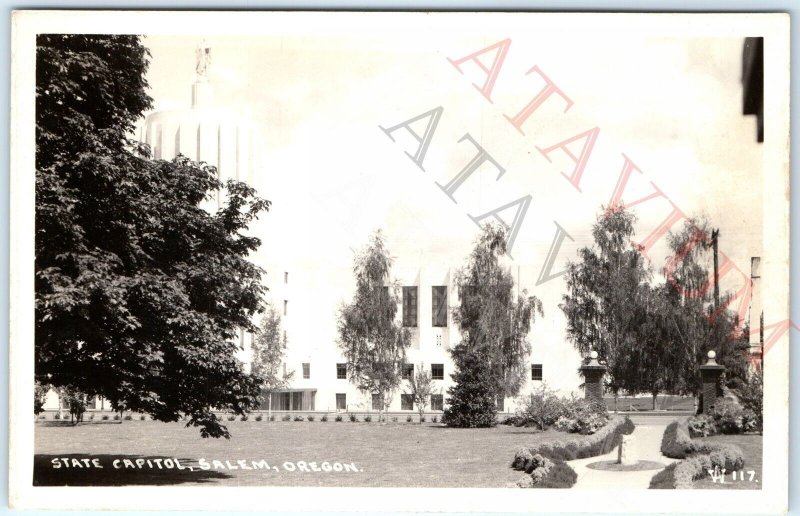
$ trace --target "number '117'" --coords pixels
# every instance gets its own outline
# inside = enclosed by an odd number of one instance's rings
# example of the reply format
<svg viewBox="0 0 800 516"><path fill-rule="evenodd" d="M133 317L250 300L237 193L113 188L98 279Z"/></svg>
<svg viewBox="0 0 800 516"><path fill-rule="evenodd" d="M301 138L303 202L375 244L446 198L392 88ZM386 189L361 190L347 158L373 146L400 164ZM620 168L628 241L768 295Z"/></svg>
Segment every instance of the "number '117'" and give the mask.
<svg viewBox="0 0 800 516"><path fill-rule="evenodd" d="M747 478L746 480L751 482L754 481L755 473L755 470L742 471L736 471L732 472L732 480L745 480L745 474L747 474Z"/></svg>

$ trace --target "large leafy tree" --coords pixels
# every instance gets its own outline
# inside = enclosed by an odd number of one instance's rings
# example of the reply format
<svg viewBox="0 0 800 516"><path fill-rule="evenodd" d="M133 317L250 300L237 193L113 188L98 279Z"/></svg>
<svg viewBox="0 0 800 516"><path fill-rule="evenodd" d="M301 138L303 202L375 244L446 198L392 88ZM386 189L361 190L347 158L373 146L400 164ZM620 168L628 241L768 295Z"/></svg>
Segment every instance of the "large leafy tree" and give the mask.
<svg viewBox="0 0 800 516"><path fill-rule="evenodd" d="M541 300L523 291L517 296L512 273L501 263L506 251L506 233L503 227L489 224L483 228L465 267L458 272L456 278L461 302L454 312L454 319L460 328L462 339L451 352L456 370L453 378L456 384L448 390L449 398L444 420L451 426L487 426L494 423L497 397L516 396L525 382L527 360L532 349L527 337L537 312L543 316Z"/></svg>
<svg viewBox="0 0 800 516"><path fill-rule="evenodd" d="M675 344L681 346L682 353L679 360L675 361L673 369L680 381L679 390L685 393L697 393L700 385L697 365L706 362L706 353L710 350L715 350L721 364L726 366L725 381L732 387L737 387L747 380L747 358L749 327L741 325L735 312L726 308L732 296L729 292L722 293L719 310L714 306L713 293L713 271L711 251L711 230L709 222L702 218L693 218L685 221L682 227L668 235L668 243L672 252L663 271L667 279L665 287L667 297L671 305L671 325L675 333Z"/></svg>
<svg viewBox="0 0 800 516"><path fill-rule="evenodd" d="M348 379L364 393L380 396L379 420L401 382L406 356L406 350L410 344L410 332L400 324L396 317L399 300L399 287L390 277L392 260L380 230L372 234L367 247L356 255L353 268L356 285L353 301L340 309L338 324L338 345L346 359Z"/></svg>
<svg viewBox="0 0 800 516"><path fill-rule="evenodd" d="M616 397L621 389L635 393L640 386L634 358L637 352L639 327L646 313L642 308L644 288L649 282L650 272L640 251L633 243L635 216L623 208L602 211L592 229L594 246L580 248L577 260L569 262L566 269L566 281L567 291L560 306L567 318L567 335L578 351L585 355L594 350L608 366L608 385Z"/></svg>
<svg viewBox="0 0 800 516"><path fill-rule="evenodd" d="M36 297L35 372L38 382L107 398L114 408L145 412L164 422L186 418L188 425L200 426L202 436L229 436L211 408L243 413L257 402L258 383L234 356L239 331L256 331L250 318L262 308L261 270L247 260L247 255L259 247L261 241L245 234L248 224L270 205L245 184L232 181L221 184L213 168L181 157L168 161L150 160L146 149L129 139L135 123L152 103L145 91L148 54L137 36L41 35L37 37L36 90ZM227 203L213 215L202 209L200 203L223 189Z"/></svg>

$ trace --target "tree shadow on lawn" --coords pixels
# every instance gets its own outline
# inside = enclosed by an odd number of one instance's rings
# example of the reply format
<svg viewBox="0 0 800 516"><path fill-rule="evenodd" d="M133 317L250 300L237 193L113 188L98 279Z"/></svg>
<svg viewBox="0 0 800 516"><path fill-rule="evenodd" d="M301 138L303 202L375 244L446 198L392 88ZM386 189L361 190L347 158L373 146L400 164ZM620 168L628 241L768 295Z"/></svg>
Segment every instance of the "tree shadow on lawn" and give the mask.
<svg viewBox="0 0 800 516"><path fill-rule="evenodd" d="M34 458L33 479L33 486L112 486L135 485L170 485L186 483L206 483L231 478L231 475L219 472L202 470L194 463L192 471L188 467L193 460L182 458L178 459L185 469L159 469L153 460L158 459L163 463L166 458L174 461L175 457L129 455L63 454L36 454ZM136 459L150 460L151 467L145 462L142 467L126 468L122 466L124 458L136 465ZM93 462L101 464L101 468L86 465L87 459L89 464ZM77 459L83 467L73 466L73 459ZM113 464L118 458L120 469L114 468ZM53 466L54 458L61 465L57 468ZM67 459L69 466L65 465L63 459Z"/></svg>

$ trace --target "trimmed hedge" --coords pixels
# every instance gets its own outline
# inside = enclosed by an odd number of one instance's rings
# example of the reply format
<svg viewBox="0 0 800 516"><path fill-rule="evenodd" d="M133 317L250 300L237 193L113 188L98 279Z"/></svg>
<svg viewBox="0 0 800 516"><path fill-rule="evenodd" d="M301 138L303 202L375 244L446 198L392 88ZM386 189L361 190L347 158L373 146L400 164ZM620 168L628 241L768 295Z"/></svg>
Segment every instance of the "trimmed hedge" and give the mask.
<svg viewBox="0 0 800 516"><path fill-rule="evenodd" d="M610 452L620 443L623 435L631 434L635 427L628 417L622 416L615 416L603 427L593 434L585 435L574 435L562 440L543 443L534 447L521 448L517 453L512 464L513 469L523 469L524 461L530 456L538 454L551 459L557 459L566 461L602 455Z"/></svg>
<svg viewBox="0 0 800 516"><path fill-rule="evenodd" d="M523 447L517 451L511 465L513 469L525 471L529 476L524 477L514 485L518 487L557 488L571 487L577 479L577 474L565 461L602 455L611 451L621 442L622 436L632 433L635 427L627 416L615 416L603 427L593 434L572 436L565 439L545 443L532 447Z"/></svg>
<svg viewBox="0 0 800 516"><path fill-rule="evenodd" d="M738 446L692 439L689 432L688 424L686 420L674 422L667 426L662 438L661 451L667 457L685 460L672 464L658 473L651 479L650 488L658 489L660 488L689 489L693 488L693 481L705 477L709 470L724 469L728 472L740 470L744 465L744 456L742 451Z"/></svg>

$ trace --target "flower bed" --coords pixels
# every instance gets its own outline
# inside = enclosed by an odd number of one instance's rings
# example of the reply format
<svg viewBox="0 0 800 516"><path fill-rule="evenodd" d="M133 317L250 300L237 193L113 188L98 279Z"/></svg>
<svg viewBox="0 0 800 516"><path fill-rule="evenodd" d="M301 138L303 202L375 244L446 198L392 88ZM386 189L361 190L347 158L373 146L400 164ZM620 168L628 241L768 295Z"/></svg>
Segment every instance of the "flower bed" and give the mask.
<svg viewBox="0 0 800 516"><path fill-rule="evenodd" d="M675 421L666 428L662 439L661 450L664 455L671 458L686 459L669 466L654 476L651 480L650 488L683 489L691 489L693 481L708 475L708 471L716 468L723 469L727 472L739 470L744 466L744 458L742 450L737 446L696 440L691 438L687 421Z"/></svg>
<svg viewBox="0 0 800 516"><path fill-rule="evenodd" d="M603 427L593 434L571 436L562 440L549 442L533 447L523 447L517 452L511 465L513 469L524 471L529 475L514 484L519 487L571 487L577 479L577 475L565 461L602 455L611 451L621 442L622 436L632 433L635 427L628 417L622 416L615 416Z"/></svg>

